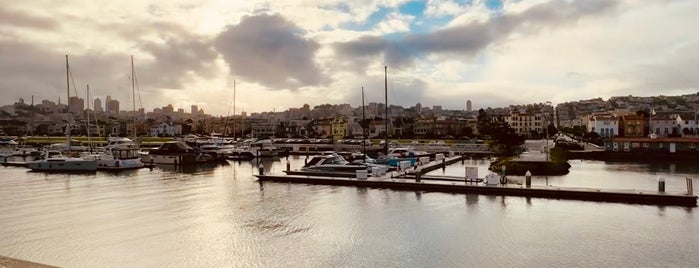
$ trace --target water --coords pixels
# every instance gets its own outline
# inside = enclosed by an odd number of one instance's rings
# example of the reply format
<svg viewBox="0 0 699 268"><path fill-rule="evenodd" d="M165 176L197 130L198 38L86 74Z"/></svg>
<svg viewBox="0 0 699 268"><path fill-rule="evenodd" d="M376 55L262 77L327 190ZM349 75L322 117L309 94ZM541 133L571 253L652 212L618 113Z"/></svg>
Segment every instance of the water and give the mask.
<svg viewBox="0 0 699 268"><path fill-rule="evenodd" d="M696 209L688 208L529 198L396 191L381 189L256 182L252 175L256 170L255 163L231 162L226 165L216 165L181 171L163 168L137 170L119 174L73 175L31 173L22 168L0 167L0 255L67 267L591 267L694 267L699 261L699 224ZM667 177L667 191L684 191L684 176L696 177L699 171L689 165L614 163L587 161L571 161L571 174L558 177L535 177L533 183L542 185L650 190L656 189L658 176ZM487 161L467 161L464 165L458 164L432 173L462 175L465 165L478 165L481 176L487 173ZM267 169L279 174L285 167L285 161L265 162ZM303 158L290 159L294 168L302 165Z"/></svg>

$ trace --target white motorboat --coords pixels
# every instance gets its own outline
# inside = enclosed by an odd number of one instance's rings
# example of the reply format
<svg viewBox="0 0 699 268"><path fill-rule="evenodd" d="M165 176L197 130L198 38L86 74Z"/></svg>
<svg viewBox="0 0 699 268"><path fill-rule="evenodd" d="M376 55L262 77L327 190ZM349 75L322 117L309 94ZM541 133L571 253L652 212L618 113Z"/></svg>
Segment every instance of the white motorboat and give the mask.
<svg viewBox="0 0 699 268"><path fill-rule="evenodd" d="M33 171L50 172L93 172L97 170L97 161L93 160L88 160L81 158L64 156L60 151L46 151L44 159L28 162L26 166Z"/></svg>
<svg viewBox="0 0 699 268"><path fill-rule="evenodd" d="M306 175L344 177L355 177L358 171L366 171L366 174L372 174L373 166L362 163L350 163L341 156L337 154L331 154L327 155L318 155L313 157L302 167L298 170L290 171L283 171L290 175Z"/></svg>
<svg viewBox="0 0 699 268"><path fill-rule="evenodd" d="M89 160L95 160L97 163L97 170L104 171L118 171L125 170L142 168L144 165L140 157L139 150L136 148L108 148L102 152L86 154L81 158Z"/></svg>

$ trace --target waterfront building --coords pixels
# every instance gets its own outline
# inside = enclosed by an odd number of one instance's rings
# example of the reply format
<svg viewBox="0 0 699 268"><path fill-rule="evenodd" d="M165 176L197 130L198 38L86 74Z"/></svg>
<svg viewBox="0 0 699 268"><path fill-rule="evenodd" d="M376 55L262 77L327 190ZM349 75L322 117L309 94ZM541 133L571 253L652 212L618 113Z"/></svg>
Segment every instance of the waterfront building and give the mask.
<svg viewBox="0 0 699 268"><path fill-rule="evenodd" d="M614 115L610 113L596 113L587 115L583 120L586 124L587 132L596 132L599 136L603 138L608 137L613 137L619 135L619 119Z"/></svg>
<svg viewBox="0 0 699 268"><path fill-rule="evenodd" d="M466 111L468 112L472 112L472 104L471 100L467 100L466 105Z"/></svg>
<svg viewBox="0 0 699 268"><path fill-rule="evenodd" d="M650 128L654 134L658 137L664 137L679 136L679 128L676 120L677 116L667 112L660 112L662 113L651 114L650 123Z"/></svg>
<svg viewBox="0 0 699 268"><path fill-rule="evenodd" d="M634 114L623 114L619 116L619 136L626 137L646 137L645 131L646 127L646 121L644 116L633 113Z"/></svg>
<svg viewBox="0 0 699 268"><path fill-rule="evenodd" d="M196 105L191 105L191 114L193 115L198 114L199 110L198 106Z"/></svg>
<svg viewBox="0 0 699 268"><path fill-rule="evenodd" d="M635 137L631 138L625 137L618 137L605 140L605 150L611 152L627 152L660 153L697 154L699 157L699 138L655 138Z"/></svg>

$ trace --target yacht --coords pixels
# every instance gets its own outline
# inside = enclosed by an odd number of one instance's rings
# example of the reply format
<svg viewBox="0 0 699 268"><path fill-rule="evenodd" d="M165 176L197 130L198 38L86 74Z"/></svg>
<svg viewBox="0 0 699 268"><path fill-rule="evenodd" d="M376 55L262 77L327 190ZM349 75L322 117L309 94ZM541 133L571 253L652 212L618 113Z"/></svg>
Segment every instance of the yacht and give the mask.
<svg viewBox="0 0 699 268"><path fill-rule="evenodd" d="M46 151L44 159L28 162L26 166L33 171L50 172L93 172L97 170L97 161L74 157L65 156L59 151Z"/></svg>
<svg viewBox="0 0 699 268"><path fill-rule="evenodd" d="M97 170L104 171L119 171L123 170L136 169L144 167L139 154L139 149L135 148L106 148L103 152L85 154L82 158L89 160L95 160L97 163Z"/></svg>
<svg viewBox="0 0 699 268"><path fill-rule="evenodd" d="M194 149L182 141L171 141L163 143L159 148L149 150L147 154L141 154L141 161L145 163L156 164L188 165L197 163L197 154Z"/></svg>
<svg viewBox="0 0 699 268"><path fill-rule="evenodd" d="M106 146L105 144L105 149L118 148L138 148L138 145L131 139L124 137L109 137Z"/></svg>
<svg viewBox="0 0 699 268"><path fill-rule="evenodd" d="M347 161L341 156L337 154L331 154L327 155L318 155L313 157L302 167L298 170L293 171L289 170L284 172L290 175L308 175L327 176L350 177L356 176L357 171L363 170L368 172L366 173L371 175L372 166L361 163L354 164Z"/></svg>

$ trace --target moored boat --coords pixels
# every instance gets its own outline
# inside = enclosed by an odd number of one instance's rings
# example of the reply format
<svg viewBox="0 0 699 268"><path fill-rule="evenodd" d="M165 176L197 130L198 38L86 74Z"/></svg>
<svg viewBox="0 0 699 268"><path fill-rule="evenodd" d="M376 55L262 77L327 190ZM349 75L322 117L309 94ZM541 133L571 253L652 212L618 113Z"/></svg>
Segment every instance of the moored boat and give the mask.
<svg viewBox="0 0 699 268"><path fill-rule="evenodd" d="M135 148L107 148L105 151L97 153L93 153L83 156L83 159L94 160L97 162L97 170L104 171L119 171L123 170L136 169L144 167L139 154L139 150Z"/></svg>
<svg viewBox="0 0 699 268"><path fill-rule="evenodd" d="M302 167L298 170L292 171L284 171L288 174L293 175L316 175L321 176L325 175L330 176L338 176L353 177L357 175L357 171L365 171L369 174L371 174L372 166L366 164L360 163L353 164L344 159L343 157L337 154L329 154L327 155L318 155L313 157Z"/></svg>
<svg viewBox="0 0 699 268"><path fill-rule="evenodd" d="M193 148L181 141L171 141L163 143L160 147L151 150L146 154L141 154L141 161L145 163L156 164L183 165L191 165L197 163L197 153Z"/></svg>
<svg viewBox="0 0 699 268"><path fill-rule="evenodd" d="M64 156L60 151L46 151L44 159L28 162L25 166L33 171L48 172L93 172L97 170L97 162L94 160L88 160L81 158Z"/></svg>

